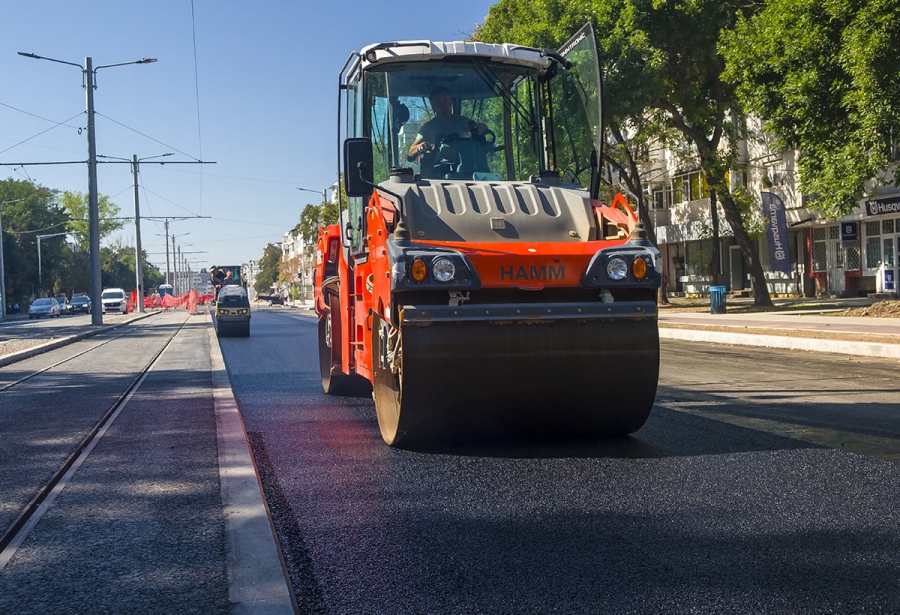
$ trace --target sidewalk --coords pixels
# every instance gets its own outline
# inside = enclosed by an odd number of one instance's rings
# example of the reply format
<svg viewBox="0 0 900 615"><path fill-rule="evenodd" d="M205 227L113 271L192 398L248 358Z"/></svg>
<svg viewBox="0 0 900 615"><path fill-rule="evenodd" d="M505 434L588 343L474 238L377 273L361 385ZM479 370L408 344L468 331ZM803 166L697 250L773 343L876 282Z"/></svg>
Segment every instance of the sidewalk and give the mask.
<svg viewBox="0 0 900 615"><path fill-rule="evenodd" d="M900 359L900 318L844 316L845 310L870 307L880 300L864 298L832 299L786 299L774 300L775 308L769 311L761 311L753 306L751 299L729 299L725 314L711 314L708 303L704 307L703 300L670 299L671 305L659 307L660 338L727 344L758 346Z"/></svg>

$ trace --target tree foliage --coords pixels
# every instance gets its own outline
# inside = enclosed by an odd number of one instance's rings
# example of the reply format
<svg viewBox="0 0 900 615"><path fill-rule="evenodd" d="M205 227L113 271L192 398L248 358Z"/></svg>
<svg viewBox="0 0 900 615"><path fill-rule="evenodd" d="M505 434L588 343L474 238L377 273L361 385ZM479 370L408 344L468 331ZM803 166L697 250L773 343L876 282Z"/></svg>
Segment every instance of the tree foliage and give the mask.
<svg viewBox="0 0 900 615"><path fill-rule="evenodd" d="M263 255L259 261L259 268L254 285L255 291L259 294L267 294L271 292L273 286L276 282L279 274L279 266L282 255L282 249L278 244L266 244Z"/></svg>
<svg viewBox="0 0 900 615"><path fill-rule="evenodd" d="M66 231L67 215L58 205L56 191L35 184L30 181L7 179L0 181L0 202L6 202L2 207L2 238L6 287L3 298L8 302L17 302L24 306L27 297L37 293L38 273L37 236L57 233ZM42 241L42 277L45 290L53 291L64 287L72 264L72 253L64 241L64 236L53 240Z"/></svg>
<svg viewBox="0 0 900 615"><path fill-rule="evenodd" d="M739 15L752 9L746 0L594 0L588 3L575 0L499 0L473 36L487 42L507 42L556 48L590 18L597 34L604 77L603 103L608 142L615 144L606 161L618 166L619 176L628 177L639 199L643 199L638 161L629 143L634 131L645 128L664 138L674 128L692 145L709 186L717 195L750 272L756 305L772 305L755 243L746 231L744 220L729 188L727 172L734 162L737 136L731 118L740 111L733 86L720 78L725 63L717 48L721 33L733 27Z"/></svg>
<svg viewBox="0 0 900 615"><path fill-rule="evenodd" d="M320 225L325 226L336 223L339 216L339 205L333 201L326 200L316 205L307 204L301 213L300 220L293 230L303 238L304 246L308 249L312 249L318 238L318 230ZM345 207L348 201L344 187L344 181L339 181L341 200Z"/></svg>
<svg viewBox="0 0 900 615"><path fill-rule="evenodd" d="M897 61L900 56L900 0L769 0L763 10L751 17L739 19L735 30L724 34L721 50L728 63L724 77L736 85L738 95L749 111L766 120L765 130L776 138L776 145L783 149L799 149L799 189L816 197L811 206L834 218L852 212L865 194L866 183L874 178L886 182L884 174L891 162L891 138L900 139L900 72Z"/></svg>
<svg viewBox="0 0 900 615"><path fill-rule="evenodd" d="M69 230L75 238L78 245L86 251L89 247L89 195L78 192L64 191L61 196L60 200L69 217ZM99 195L98 200L100 240L124 226L124 220L116 219L121 209L105 195Z"/></svg>

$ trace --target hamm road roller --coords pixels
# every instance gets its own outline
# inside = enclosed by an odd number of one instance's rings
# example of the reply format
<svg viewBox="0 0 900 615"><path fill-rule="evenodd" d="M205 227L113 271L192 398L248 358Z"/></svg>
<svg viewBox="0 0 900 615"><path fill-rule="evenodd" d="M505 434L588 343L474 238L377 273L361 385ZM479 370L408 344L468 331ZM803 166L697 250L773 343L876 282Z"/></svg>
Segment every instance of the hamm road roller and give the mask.
<svg viewBox="0 0 900 615"><path fill-rule="evenodd" d="M350 55L339 76L339 166L347 195L338 223L320 229L316 253L315 292L322 385L326 393L338 395L370 388L382 437L392 446L513 436L588 437L634 433L645 423L653 404L658 381L659 349L656 296L660 281L660 252L648 241L631 207L620 194L609 205L598 201L602 155L601 82L594 30L588 23L559 51L504 44L416 41L378 43Z"/></svg>

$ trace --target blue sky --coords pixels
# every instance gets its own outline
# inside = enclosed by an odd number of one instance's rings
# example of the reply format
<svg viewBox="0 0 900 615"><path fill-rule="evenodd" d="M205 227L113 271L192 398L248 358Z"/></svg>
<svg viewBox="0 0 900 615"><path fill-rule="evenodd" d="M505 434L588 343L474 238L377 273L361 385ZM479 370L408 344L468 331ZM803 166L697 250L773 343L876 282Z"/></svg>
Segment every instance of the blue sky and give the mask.
<svg viewBox="0 0 900 615"><path fill-rule="evenodd" d="M237 263L260 258L266 242L277 242L296 224L304 205L322 200L298 187L319 192L337 179L337 75L350 53L374 42L411 39L460 40L486 16L492 1L419 2L343 0L329 2L201 0L109 1L35 0L4 3L0 62L0 163L74 161L87 159L85 103L81 71L76 67L18 56L21 51L82 65L88 55L97 66L157 57L158 63L99 69L95 94L97 154L121 158L145 158L173 152L165 161L214 160L208 165L141 165L140 211L142 216L211 216L170 222L170 230L195 270L213 263ZM87 193L87 166L79 164L59 166L0 166L0 178L29 179L48 188ZM122 217L134 214L131 170L128 164L100 164L98 170L99 191L119 205ZM165 240L162 222L146 219L141 224L142 245L152 262L165 271ZM134 246L134 228L131 222L106 240Z"/></svg>

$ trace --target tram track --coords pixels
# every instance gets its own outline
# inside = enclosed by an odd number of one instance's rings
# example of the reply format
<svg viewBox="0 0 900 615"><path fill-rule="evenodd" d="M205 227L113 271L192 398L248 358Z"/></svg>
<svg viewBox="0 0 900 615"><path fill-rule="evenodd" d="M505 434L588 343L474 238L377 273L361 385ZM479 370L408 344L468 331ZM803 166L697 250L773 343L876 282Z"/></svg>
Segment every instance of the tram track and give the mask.
<svg viewBox="0 0 900 615"><path fill-rule="evenodd" d="M184 327L189 322L185 319L164 342L142 369L135 376L60 466L44 484L39 488L37 493L0 537L0 570L4 569L9 561L37 522L72 476L103 436ZM137 329L102 342L25 376L0 388L0 392L6 391L56 367L62 365L110 343L135 333Z"/></svg>
<svg viewBox="0 0 900 615"><path fill-rule="evenodd" d="M32 378L84 355L105 345L134 333L138 328L113 337L91 347L83 350L57 362L24 376L13 382L0 386L0 393L5 391Z"/></svg>

